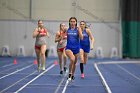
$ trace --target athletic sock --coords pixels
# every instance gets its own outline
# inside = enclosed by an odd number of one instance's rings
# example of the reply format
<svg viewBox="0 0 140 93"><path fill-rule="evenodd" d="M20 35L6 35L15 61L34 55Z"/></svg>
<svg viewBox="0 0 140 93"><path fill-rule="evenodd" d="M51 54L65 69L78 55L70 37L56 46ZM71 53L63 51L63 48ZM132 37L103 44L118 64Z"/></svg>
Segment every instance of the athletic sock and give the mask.
<svg viewBox="0 0 140 93"><path fill-rule="evenodd" d="M73 80L76 78L73 76L70 78Z"/></svg>
<svg viewBox="0 0 140 93"><path fill-rule="evenodd" d="M83 63L80 63L80 68L82 74L84 70Z"/></svg>

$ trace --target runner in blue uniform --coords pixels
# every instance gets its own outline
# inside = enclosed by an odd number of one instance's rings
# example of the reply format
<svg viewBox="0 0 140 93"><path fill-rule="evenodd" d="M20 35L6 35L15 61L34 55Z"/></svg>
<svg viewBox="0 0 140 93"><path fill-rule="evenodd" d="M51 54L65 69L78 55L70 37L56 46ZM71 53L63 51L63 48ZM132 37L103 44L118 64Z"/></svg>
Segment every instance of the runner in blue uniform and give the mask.
<svg viewBox="0 0 140 93"><path fill-rule="evenodd" d="M90 52L90 48L92 51L93 48L94 38L89 28L86 27L86 22L85 21L81 21L80 24L80 28L81 26L83 36L83 40L80 40L80 57L81 61L80 66L81 74L81 78L84 78L85 77L84 72L84 68L83 64L86 64L88 59L88 53ZM89 39L89 37L91 40L91 44Z"/></svg>
<svg viewBox="0 0 140 93"><path fill-rule="evenodd" d="M68 80L74 79L74 74L76 66L76 61L77 63L78 56L80 49L80 39L84 39L83 38L82 32L80 27L77 27L77 19L75 17L71 17L69 20L69 27L67 31L67 43L66 47L65 51L66 49L66 54L70 60L69 71L69 75Z"/></svg>

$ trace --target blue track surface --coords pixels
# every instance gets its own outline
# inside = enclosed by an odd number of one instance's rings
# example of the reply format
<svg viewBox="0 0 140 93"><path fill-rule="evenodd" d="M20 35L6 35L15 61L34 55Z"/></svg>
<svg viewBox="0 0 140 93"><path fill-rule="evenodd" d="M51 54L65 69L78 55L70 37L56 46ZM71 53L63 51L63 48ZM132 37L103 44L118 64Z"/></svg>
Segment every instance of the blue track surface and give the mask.
<svg viewBox="0 0 140 93"><path fill-rule="evenodd" d="M44 73L43 75L39 76L44 71L38 72L37 71L37 66L34 62L34 58L30 57L17 58L9 57L0 57L0 93L13 93L20 89L22 86L23 88L18 92L21 93L62 93L63 90L67 79L68 72L64 73L62 77L59 73L59 65L56 65ZM104 77L112 92L113 93L140 93L140 64L102 64L98 65L99 68ZM75 74L75 79L74 81L69 83L65 92L66 93L107 93L102 83L99 75L96 71L94 67L93 63L98 62L103 62L112 61L112 59L89 59L87 64L85 66L85 79L81 79L80 68L79 64L78 62ZM59 59L49 58L48 57L46 64L46 69L53 65L54 65L54 61ZM15 60L16 58L17 64L13 64L13 63L14 58ZM29 84L27 86L23 87L23 86L27 84ZM115 59L114 61L119 61ZM69 65L69 60L68 63Z"/></svg>

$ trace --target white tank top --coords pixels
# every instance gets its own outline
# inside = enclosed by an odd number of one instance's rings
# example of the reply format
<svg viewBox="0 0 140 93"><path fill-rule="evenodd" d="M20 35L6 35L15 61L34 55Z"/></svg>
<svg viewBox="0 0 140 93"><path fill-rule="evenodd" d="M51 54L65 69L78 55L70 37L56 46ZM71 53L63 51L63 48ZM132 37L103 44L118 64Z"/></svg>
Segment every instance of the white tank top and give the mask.
<svg viewBox="0 0 140 93"><path fill-rule="evenodd" d="M60 36L62 36L62 41L61 39L62 42L61 43L59 42L58 41L57 48L58 49L66 47L67 39L67 33L65 32L66 33L61 33L60 31Z"/></svg>
<svg viewBox="0 0 140 93"><path fill-rule="evenodd" d="M36 38L36 40L35 45L39 46L43 45L47 43L46 40L46 36L42 36L38 35ZM41 33L47 33L46 29L42 29Z"/></svg>

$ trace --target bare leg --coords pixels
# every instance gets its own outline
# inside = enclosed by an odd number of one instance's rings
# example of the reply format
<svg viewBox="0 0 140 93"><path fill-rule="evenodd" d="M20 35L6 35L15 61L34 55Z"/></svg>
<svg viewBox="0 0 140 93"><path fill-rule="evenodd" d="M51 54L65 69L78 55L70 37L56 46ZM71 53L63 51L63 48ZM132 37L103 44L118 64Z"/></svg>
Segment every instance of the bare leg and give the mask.
<svg viewBox="0 0 140 93"><path fill-rule="evenodd" d="M76 65L78 58L78 54L75 54L77 55L73 55L75 56L75 60L72 67L72 75L73 77L75 72L76 66Z"/></svg>
<svg viewBox="0 0 140 93"><path fill-rule="evenodd" d="M38 67L38 71L40 71L40 50L39 49L35 49L36 54L37 58Z"/></svg>
<svg viewBox="0 0 140 93"><path fill-rule="evenodd" d="M42 70L45 70L46 56L45 55L46 49L46 45L42 45L41 48L41 54L42 66Z"/></svg>
<svg viewBox="0 0 140 93"><path fill-rule="evenodd" d="M62 66L62 52L58 50L57 52L59 60L60 71L62 71L63 71ZM61 72L59 73L62 74Z"/></svg>
<svg viewBox="0 0 140 93"><path fill-rule="evenodd" d="M64 48L63 53L64 65L64 71L66 71L67 58L65 51L65 50Z"/></svg>
<svg viewBox="0 0 140 93"><path fill-rule="evenodd" d="M84 63L84 53L83 49L80 49L80 57L81 63Z"/></svg>
<svg viewBox="0 0 140 93"><path fill-rule="evenodd" d="M88 53L84 53L84 64L86 64L88 60Z"/></svg>
<svg viewBox="0 0 140 93"><path fill-rule="evenodd" d="M73 73L72 72L73 65L75 61L75 56L74 56L72 51L70 50L66 50L66 54L69 58L70 60L69 71L69 75Z"/></svg>

